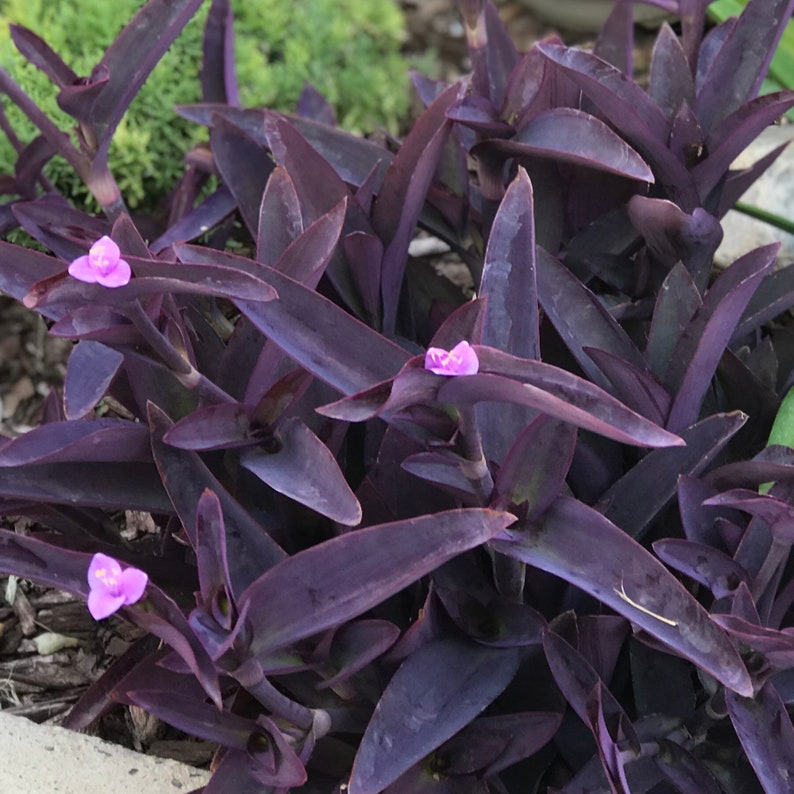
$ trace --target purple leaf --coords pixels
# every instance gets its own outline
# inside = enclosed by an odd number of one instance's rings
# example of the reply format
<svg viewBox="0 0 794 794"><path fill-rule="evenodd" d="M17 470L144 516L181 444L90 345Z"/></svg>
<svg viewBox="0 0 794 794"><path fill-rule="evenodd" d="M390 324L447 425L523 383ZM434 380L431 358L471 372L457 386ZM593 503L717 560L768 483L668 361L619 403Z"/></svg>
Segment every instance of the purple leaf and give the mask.
<svg viewBox="0 0 794 794"><path fill-rule="evenodd" d="M272 159L264 146L253 139L242 130L220 116L214 120L210 133L210 143L215 163L223 181L235 197L243 219L251 235L256 238L260 216L260 207L268 178L274 167Z"/></svg>
<svg viewBox="0 0 794 794"><path fill-rule="evenodd" d="M461 91L457 83L442 93L422 115L412 128L389 166L372 208L372 225L384 244L384 251L381 276L384 330L387 335L394 334L399 296L410 242L436 168L439 164L452 125L444 116Z"/></svg>
<svg viewBox="0 0 794 794"><path fill-rule="evenodd" d="M731 557L721 551L705 544L679 539L667 539L653 542L654 552L671 567L689 576L710 590L717 599L733 595L740 582L750 585L750 578L746 570Z"/></svg>
<svg viewBox="0 0 794 794"><path fill-rule="evenodd" d="M794 7L792 0L750 0L739 18L730 30L709 64L707 73L699 86L694 109L704 129L711 130L744 102L757 94L785 25Z"/></svg>
<svg viewBox="0 0 794 794"><path fill-rule="evenodd" d="M353 232L343 237L343 246L353 282L361 299L370 325L376 328L381 327L381 268L384 250L382 242L376 235L363 232Z"/></svg>
<svg viewBox="0 0 794 794"><path fill-rule="evenodd" d="M543 649L556 683L571 706L580 718L590 729L595 739L602 765L610 781L610 789L617 794L625 789L621 784L625 780L623 766L627 759L623 754L629 750L638 755L640 746L639 740L627 716L618 702L582 655L561 637L550 630L543 634ZM606 724L607 715L611 729ZM620 742L622 752L617 751Z"/></svg>
<svg viewBox="0 0 794 794"><path fill-rule="evenodd" d="M606 516L631 536L637 538L641 537L664 507L675 495L677 482L680 475L698 475L705 469L746 421L746 415L735 413L714 415L685 430L680 435L687 446L654 450L647 454L641 461L628 471L605 492L598 503Z"/></svg>
<svg viewBox="0 0 794 794"><path fill-rule="evenodd" d="M774 244L756 249L742 257L725 270L707 292L703 303L678 341L671 360L670 382L679 386L673 400L667 425L671 431L680 431L696 421L702 400L710 384L718 363L733 334L739 319L759 283L771 269L780 246Z"/></svg>
<svg viewBox="0 0 794 794"><path fill-rule="evenodd" d="M665 279L657 296L648 336L647 353L650 369L669 387L669 383L665 376L671 366L673 352L702 302L696 284L682 263L677 263L672 268Z"/></svg>
<svg viewBox="0 0 794 794"><path fill-rule="evenodd" d="M44 279L53 277L66 271L66 263L44 253L28 248L0 241L0 291L20 301L28 294L33 284ZM58 312L42 312L45 317L55 317Z"/></svg>
<svg viewBox="0 0 794 794"><path fill-rule="evenodd" d="M232 595L236 597L267 568L284 559L285 553L268 534L263 526L256 522L226 490L195 453L174 448L163 441L163 436L173 425L169 418L154 405L149 405L149 422L152 429L152 451L163 483L173 505L162 513L175 509L184 526L192 545L196 548L197 505L205 489L212 490L220 501L224 519L229 571L233 591Z"/></svg>
<svg viewBox="0 0 794 794"><path fill-rule="evenodd" d="M662 25L654 45L650 67L649 94L658 107L666 113L669 119L673 119L685 103L691 106L694 102L695 96L694 80L682 44L666 21Z"/></svg>
<svg viewBox="0 0 794 794"><path fill-rule="evenodd" d="M602 27L596 40L593 50L594 54L616 67L631 78L633 71L634 30L634 15L633 4L624 0L617 0Z"/></svg>
<svg viewBox="0 0 794 794"><path fill-rule="evenodd" d="M337 205L317 219L296 238L291 242L273 265L274 269L310 288L315 288L334 254L342 229L345 218L348 200L343 198Z"/></svg>
<svg viewBox="0 0 794 794"><path fill-rule="evenodd" d="M270 175L263 195L260 209L257 242L257 261L272 267L284 253L290 244L302 234L304 227L299 201L295 187L287 171L281 166L277 166Z"/></svg>
<svg viewBox="0 0 794 794"><path fill-rule="evenodd" d="M335 459L329 450L300 419L293 417L280 422L276 434L280 447L275 453L258 447L247 448L240 456L240 464L277 491L340 523L350 526L356 526L362 519L361 506L347 484Z"/></svg>
<svg viewBox="0 0 794 794"><path fill-rule="evenodd" d="M781 91L753 99L741 106L729 116L706 138L705 145L708 156L694 167L692 174L701 195L707 195L727 173L731 164L746 147L767 127L794 105L794 94L790 91Z"/></svg>
<svg viewBox="0 0 794 794"><path fill-rule="evenodd" d="M151 460L148 431L143 425L120 419L98 418L92 419L46 423L19 436L0 448L0 467L22 467L33 463L100 462L147 462Z"/></svg>
<svg viewBox="0 0 794 794"><path fill-rule="evenodd" d="M626 139L654 169L656 180L666 186L672 193L672 198L687 211L699 205L692 178L684 167L666 147L670 129L670 122L648 94L614 67L593 55L580 50L546 43L536 45L543 54L565 72L597 106L601 114L624 135Z"/></svg>
<svg viewBox="0 0 794 794"><path fill-rule="evenodd" d="M740 488L721 493L708 499L704 504L708 506L730 506L760 518L769 526L775 539L788 544L794 543L794 507L787 502L774 496Z"/></svg>
<svg viewBox="0 0 794 794"><path fill-rule="evenodd" d="M468 95L454 104L446 113L447 118L472 129L484 136L495 138L510 137L515 131L512 126L501 119L496 108L485 97L474 95Z"/></svg>
<svg viewBox="0 0 794 794"><path fill-rule="evenodd" d="M520 167L518 174L507 190L494 219L485 254L479 297L487 300L483 330L482 343L522 358L535 359L540 358L539 326L535 272L535 245L532 184L525 170Z"/></svg>
<svg viewBox="0 0 794 794"><path fill-rule="evenodd" d="M47 75L54 84L60 88L74 84L78 81L78 76L43 39L30 30L17 24L9 24L9 31L12 41L21 54L33 65Z"/></svg>
<svg viewBox="0 0 794 794"><path fill-rule="evenodd" d="M536 520L563 490L567 473L570 466L576 441L576 430L572 425L541 415L534 419L515 440L499 469L495 484L496 497L493 506L509 508L526 503L528 521Z"/></svg>
<svg viewBox="0 0 794 794"><path fill-rule="evenodd" d="M154 254L158 254L172 245L185 242L202 236L206 231L219 225L222 221L236 210L238 204L226 186L221 185L218 189L164 232L150 244L150 249Z"/></svg>
<svg viewBox="0 0 794 794"><path fill-rule="evenodd" d="M255 633L251 651L260 656L360 615L458 554L482 544L515 520L509 513L478 509L461 509L360 529L318 544L287 559L262 575L238 600L241 609L250 602L249 617Z"/></svg>
<svg viewBox="0 0 794 794"><path fill-rule="evenodd" d="M539 157L575 165L579 165L632 179L654 183L653 173L639 154L603 122L591 115L572 108L552 108L535 116L509 140L490 140L476 146L471 152L475 156L484 149L509 157Z"/></svg>
<svg viewBox="0 0 794 794"><path fill-rule="evenodd" d="M239 101L234 59L234 49L233 12L229 0L212 0L205 25L202 50L203 55L201 72L202 98L204 102L226 103L233 106L238 105Z"/></svg>
<svg viewBox="0 0 794 794"><path fill-rule="evenodd" d="M597 386L562 369L536 361L517 358L485 346L477 346L480 362L480 373L469 377L450 379L440 385L437 397L439 402L470 404L485 401L511 402L521 405L526 405L554 417L625 443L647 446L676 446L682 443L679 438L663 430L629 409Z"/></svg>
<svg viewBox="0 0 794 794"><path fill-rule="evenodd" d="M645 239L646 243L655 256L667 267L672 267L681 260L700 291L704 292L709 278L714 254L722 240L723 232L718 220L701 208L697 208L690 214L684 212L673 203L662 199L653 199L638 195L631 198L628 204L629 216L635 228Z"/></svg>
<svg viewBox="0 0 794 794"><path fill-rule="evenodd" d="M33 504L48 504L79 505L83 507L98 507L109 510L138 510L154 513L170 513L172 508L156 472L151 465L136 462L84 463L78 466L73 463L47 463L24 466L14 466L3 470L0 480L0 498L17 500Z"/></svg>
<svg viewBox="0 0 794 794"><path fill-rule="evenodd" d="M132 268L134 276L126 286L110 289L94 284L88 284L66 277L52 284L48 279L33 285L24 302L30 308L51 310L60 308L64 305L91 303L118 306L142 296L166 293L222 296L234 299L261 301L273 300L277 295L274 289L257 276L243 270L216 264L209 253L204 264L174 264L126 256ZM224 259L224 264L233 264Z"/></svg>
<svg viewBox="0 0 794 794"><path fill-rule="evenodd" d="M105 146L141 86L184 27L200 7L202 0L149 0L121 31L94 70L91 80L106 74L106 80L100 79L101 90L85 95L84 86L69 86L63 89L58 98L59 104L77 118L92 124L99 147Z"/></svg>
<svg viewBox="0 0 794 794"><path fill-rule="evenodd" d="M417 762L469 723L498 696L514 676L518 668L519 656L517 649L493 649L460 639L444 638L429 642L410 656L390 681L361 740L348 787L350 794L376 794L380 792Z"/></svg>
<svg viewBox="0 0 794 794"><path fill-rule="evenodd" d="M603 388L609 388L608 380L584 349L585 346L597 348L624 360L642 372L646 367L644 358L623 329L610 315L593 293L561 263L542 248L538 247L536 260L538 289L541 304L556 330L590 379Z"/></svg>
<svg viewBox="0 0 794 794"><path fill-rule="evenodd" d="M327 299L273 270L258 266L260 277L278 291L279 301L273 301L267 311L261 302L240 302L240 308L259 330L283 349L292 358L318 377L346 394L353 394L394 376L410 356L401 348L354 318ZM177 254L185 262L240 262L248 261L195 246L176 246ZM338 339L345 340L343 347L336 344Z"/></svg>
<svg viewBox="0 0 794 794"><path fill-rule="evenodd" d="M720 787L706 762L685 749L674 741L666 740L661 745L659 753L655 755L653 760L669 781L675 785L678 791L696 791L700 794L720 794L725 790Z"/></svg>
<svg viewBox="0 0 794 794"><path fill-rule="evenodd" d="M476 719L440 748L439 754L449 759L449 765L446 770L451 776L469 772L481 772L483 777L488 778L519 761L533 755L554 737L561 724L563 715L553 711L529 711Z"/></svg>
<svg viewBox="0 0 794 794"><path fill-rule="evenodd" d="M400 629L392 623L384 620L361 620L342 625L333 635L328 653L328 663L338 670L334 675L322 681L316 688L320 690L327 689L347 679L364 668L368 664L385 653L396 641L400 635Z"/></svg>
<svg viewBox="0 0 794 794"><path fill-rule="evenodd" d="M79 341L71 351L67 365L63 397L66 419L78 419L91 411L105 394L112 381L121 368L123 361L123 355L115 350L99 342L87 340Z"/></svg>
<svg viewBox="0 0 794 794"><path fill-rule="evenodd" d="M268 431L265 436L261 432L266 428L258 428L253 421L253 406L235 403L204 406L199 408L180 420L164 435L163 440L168 444L181 449L192 450L210 450L249 446L261 443L272 434Z"/></svg>
<svg viewBox="0 0 794 794"><path fill-rule="evenodd" d="M334 108L322 94L311 83L306 82L303 87L296 106L298 116L330 126L335 127L337 123L336 114Z"/></svg>
<svg viewBox="0 0 794 794"><path fill-rule="evenodd" d="M767 682L755 697L742 697L734 692L726 691L725 697L729 715L744 750L766 794L786 794L791 789L791 774L794 769L794 729L786 709L773 685Z"/></svg>
<svg viewBox="0 0 794 794"><path fill-rule="evenodd" d="M634 540L598 512L571 498L562 497L547 511L542 527L522 532L509 530L501 536L511 540L495 540L490 543L496 550L560 577L588 593L646 631L673 651L707 671L728 688L748 696L753 690L751 679L737 651L727 635L716 627L705 610L664 566Z"/></svg>
<svg viewBox="0 0 794 794"><path fill-rule="evenodd" d="M671 401L670 395L658 381L651 372L638 370L624 360L603 351L588 347L582 348L599 367L609 380L617 397L630 408L656 424L664 426Z"/></svg>

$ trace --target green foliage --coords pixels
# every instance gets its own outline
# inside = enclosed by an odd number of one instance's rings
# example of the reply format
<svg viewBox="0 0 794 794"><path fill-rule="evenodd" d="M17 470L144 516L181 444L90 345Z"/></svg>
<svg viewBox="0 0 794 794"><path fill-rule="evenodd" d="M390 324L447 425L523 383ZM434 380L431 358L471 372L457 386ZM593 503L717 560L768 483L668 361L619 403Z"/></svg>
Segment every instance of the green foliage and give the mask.
<svg viewBox="0 0 794 794"><path fill-rule="evenodd" d="M246 106L263 106L292 111L305 82L310 81L334 106L341 125L357 133L382 125L393 129L408 107L407 69L400 53L404 28L401 14L395 0L370 0L365 4L348 0L232 0L235 17L235 47L241 103ZM201 38L210 2L206 2L148 79L117 131L110 154L110 166L130 208L150 208L173 185L183 171L182 160L185 151L205 135L204 131L174 115L173 105L200 101ZM71 130L74 122L56 106L57 89L15 50L7 25L13 22L29 28L44 38L78 75L88 74L121 28L143 4L138 0L0 0L0 63L62 129ZM61 191L80 203L88 200L88 193L65 162L55 157L45 172ZM23 143L31 141L37 131L15 107L3 103L12 126ZM15 157L10 141L0 135L0 173L12 170Z"/></svg>

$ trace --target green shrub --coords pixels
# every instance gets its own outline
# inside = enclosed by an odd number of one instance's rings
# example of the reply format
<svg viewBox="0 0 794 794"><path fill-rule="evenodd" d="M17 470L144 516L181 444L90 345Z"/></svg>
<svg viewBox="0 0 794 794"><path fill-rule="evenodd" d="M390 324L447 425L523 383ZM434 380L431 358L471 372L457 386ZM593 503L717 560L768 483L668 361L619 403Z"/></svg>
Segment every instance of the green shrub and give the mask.
<svg viewBox="0 0 794 794"><path fill-rule="evenodd" d="M341 126L360 133L382 125L393 130L408 108L407 68L400 52L404 31L402 15L395 0L247 0L231 0L235 15L235 48L241 103L245 106L265 106L286 111L293 110L305 81L311 82L334 106ZM166 192L182 172L182 154L206 132L175 116L172 105L200 101L199 76L203 28L209 6L207 1L151 75L117 131L109 161L129 208L147 208ZM74 122L56 106L57 90L44 75L21 58L10 39L8 24L12 22L28 27L44 38L78 75L88 74L120 29L143 4L137 0L0 0L0 63L62 129L70 130ZM64 162L54 158L44 171L60 190L79 202L88 194ZM3 104L18 137L25 143L34 138L35 130L15 107ZM9 172L15 159L10 142L0 134L0 172Z"/></svg>

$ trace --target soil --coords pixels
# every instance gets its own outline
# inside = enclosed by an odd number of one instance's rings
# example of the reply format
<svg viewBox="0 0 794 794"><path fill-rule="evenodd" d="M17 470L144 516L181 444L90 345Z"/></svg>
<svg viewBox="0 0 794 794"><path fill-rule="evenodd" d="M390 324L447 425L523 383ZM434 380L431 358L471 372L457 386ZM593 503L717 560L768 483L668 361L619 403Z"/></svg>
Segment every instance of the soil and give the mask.
<svg viewBox="0 0 794 794"><path fill-rule="evenodd" d="M0 709L41 722L60 723L84 691L141 636L139 630L114 616L98 624L90 617L83 602L67 594L0 575ZM13 300L0 296L0 434L7 437L21 434L38 424L47 399L57 401L72 343L49 336L43 320ZM469 69L463 28L453 0L402 0L408 27L406 52L437 63L437 77L452 81ZM175 732L139 710L118 706L91 727L90 731L129 747L198 765L209 764L214 747ZM500 10L520 52L552 31L546 24L533 16L520 2L502 2ZM147 532L146 517L130 513L120 518L130 540ZM4 519L3 526L23 532L28 528L28 519ZM649 39L641 36L639 60L647 62ZM581 43L581 36L561 34L567 43Z"/></svg>

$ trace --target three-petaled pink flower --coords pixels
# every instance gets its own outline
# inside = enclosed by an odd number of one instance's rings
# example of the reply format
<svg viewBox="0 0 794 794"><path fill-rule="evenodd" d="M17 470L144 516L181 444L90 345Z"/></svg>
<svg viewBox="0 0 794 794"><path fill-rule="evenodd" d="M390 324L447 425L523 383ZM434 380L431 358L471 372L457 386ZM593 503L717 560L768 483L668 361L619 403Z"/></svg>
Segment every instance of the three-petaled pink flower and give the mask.
<svg viewBox="0 0 794 794"><path fill-rule="evenodd" d="M132 604L140 600L148 583L148 575L141 570L131 567L122 570L118 560L98 552L93 557L88 569L88 580L90 591L87 601L89 611L94 619L99 620L111 615L124 605Z"/></svg>
<svg viewBox="0 0 794 794"><path fill-rule="evenodd" d="M439 348L431 347L426 351L424 367L435 374L449 377L473 375L477 373L479 368L479 361L475 351L468 342L464 340L459 343L449 351Z"/></svg>
<svg viewBox="0 0 794 794"><path fill-rule="evenodd" d="M124 260L120 258L120 249L110 237L104 235L92 245L88 254L77 258L69 265L68 274L81 281L89 283L98 283L103 286L111 288L121 287L129 283L131 276L131 269L129 264Z"/></svg>

